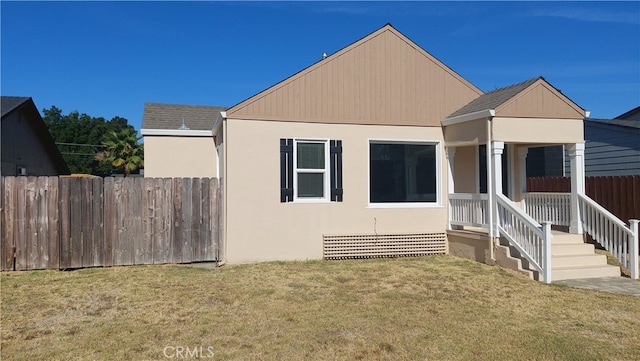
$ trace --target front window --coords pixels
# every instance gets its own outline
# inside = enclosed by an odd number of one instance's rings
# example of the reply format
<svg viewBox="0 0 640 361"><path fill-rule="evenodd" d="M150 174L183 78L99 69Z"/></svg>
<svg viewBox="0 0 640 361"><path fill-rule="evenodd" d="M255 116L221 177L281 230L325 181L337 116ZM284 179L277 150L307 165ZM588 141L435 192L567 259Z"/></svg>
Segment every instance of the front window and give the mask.
<svg viewBox="0 0 640 361"><path fill-rule="evenodd" d="M438 158L437 144L430 143L394 142L375 141L370 143L370 175L369 179L370 203L390 204L395 203L438 203Z"/></svg>
<svg viewBox="0 0 640 361"><path fill-rule="evenodd" d="M308 141L296 140L294 149L295 153L294 157L295 161L295 182L294 186L295 192L296 199L327 199L328 188L327 181L327 163L328 157L327 153L328 149L326 141Z"/></svg>

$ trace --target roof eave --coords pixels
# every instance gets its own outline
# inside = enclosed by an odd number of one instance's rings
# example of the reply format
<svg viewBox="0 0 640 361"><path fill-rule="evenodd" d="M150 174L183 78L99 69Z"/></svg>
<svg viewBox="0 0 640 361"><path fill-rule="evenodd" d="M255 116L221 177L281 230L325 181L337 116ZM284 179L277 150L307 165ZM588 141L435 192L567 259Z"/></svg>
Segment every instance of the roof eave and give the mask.
<svg viewBox="0 0 640 361"><path fill-rule="evenodd" d="M491 118L495 116L495 109L486 109L484 110L478 111L470 113L460 115L452 117L448 117L442 120L441 123L444 126L446 126L475 120Z"/></svg>
<svg viewBox="0 0 640 361"><path fill-rule="evenodd" d="M209 137L213 136L213 132L210 130L191 130L169 129L145 129L141 129L141 134L144 136L177 136L200 137Z"/></svg>
<svg viewBox="0 0 640 361"><path fill-rule="evenodd" d="M226 111L221 111L218 115L214 123L212 131L213 136L217 136L221 129L223 120L226 119Z"/></svg>

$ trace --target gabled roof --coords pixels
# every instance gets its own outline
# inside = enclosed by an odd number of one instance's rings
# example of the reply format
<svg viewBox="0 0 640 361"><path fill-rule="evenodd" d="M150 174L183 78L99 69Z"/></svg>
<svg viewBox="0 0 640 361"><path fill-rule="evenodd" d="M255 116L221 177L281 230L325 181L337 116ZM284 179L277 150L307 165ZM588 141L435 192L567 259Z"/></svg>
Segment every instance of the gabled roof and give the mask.
<svg viewBox="0 0 640 361"><path fill-rule="evenodd" d="M397 30L389 23L379 29L268 88L228 109L226 113L227 118L236 119L345 124L439 126L441 119L451 112L481 95L483 92Z"/></svg>
<svg viewBox="0 0 640 361"><path fill-rule="evenodd" d="M1 119L3 121L16 111L23 111L25 117L35 133L44 149L46 150L59 174L70 174L70 171L55 142L44 122L36 106L31 97L0 96Z"/></svg>
<svg viewBox="0 0 640 361"><path fill-rule="evenodd" d="M482 95L448 116L449 117L453 117L461 115L468 114L484 110L494 110L499 106L515 96L537 81L544 78L540 76L520 83L493 90Z"/></svg>
<svg viewBox="0 0 640 361"><path fill-rule="evenodd" d="M12 112L31 99L30 97L3 96L1 98L1 106L0 104L1 112L1 117L3 118L7 115Z"/></svg>
<svg viewBox="0 0 640 361"><path fill-rule="evenodd" d="M640 106L637 107L620 115L613 119L620 119L638 121L640 120Z"/></svg>
<svg viewBox="0 0 640 361"><path fill-rule="evenodd" d="M482 95L451 114L444 119L449 122L455 119L460 119L477 114L491 114L496 116L529 117L569 118L582 119L585 114L584 110L540 76L520 83L497 89Z"/></svg>
<svg viewBox="0 0 640 361"><path fill-rule="evenodd" d="M173 130L184 129L183 125L190 130L204 130L211 131L218 114L228 108L221 106L207 106L185 105L154 103L145 103L142 125L142 129L158 129Z"/></svg>

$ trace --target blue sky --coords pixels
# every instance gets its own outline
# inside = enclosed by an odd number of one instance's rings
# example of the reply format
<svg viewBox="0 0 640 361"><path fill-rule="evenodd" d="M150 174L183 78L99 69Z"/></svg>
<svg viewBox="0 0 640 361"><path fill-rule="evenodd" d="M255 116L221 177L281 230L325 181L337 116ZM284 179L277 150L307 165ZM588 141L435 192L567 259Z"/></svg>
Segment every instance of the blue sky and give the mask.
<svg viewBox="0 0 640 361"><path fill-rule="evenodd" d="M232 2L199 1L195 2L15 2L2 0L1 5L1 95L31 96L40 110L55 105L67 113L73 110L107 118L123 116L139 130L145 102L231 106L318 61L323 53L331 54L389 23L420 46L484 91L526 80L541 75L596 118L611 118L640 105L640 2Z"/></svg>

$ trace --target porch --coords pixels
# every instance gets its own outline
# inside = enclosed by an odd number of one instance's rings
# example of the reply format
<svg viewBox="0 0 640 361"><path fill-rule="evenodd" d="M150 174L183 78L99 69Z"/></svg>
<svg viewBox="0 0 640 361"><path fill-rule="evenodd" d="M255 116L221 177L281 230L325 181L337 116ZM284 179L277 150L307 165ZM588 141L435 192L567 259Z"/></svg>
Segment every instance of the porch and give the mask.
<svg viewBox="0 0 640 361"><path fill-rule="evenodd" d="M584 232L579 234L567 232L571 223L571 193L528 192L523 194L522 201L517 205L502 197L497 197L498 219L498 230L495 236L491 236L491 225L489 218L492 212L488 194L449 193L449 228L448 233L450 253L459 256L520 271L539 281L549 282L569 279L620 276L620 268L607 265L606 256L594 254L594 245L584 242L583 233L587 233L601 246L615 257L629 272L632 279L638 279L638 220L630 220L629 226L586 196L580 197L579 212Z"/></svg>
<svg viewBox="0 0 640 361"><path fill-rule="evenodd" d="M547 283L560 279L601 277L620 275L618 267L607 266L606 259L594 254L593 245L585 244L583 234L588 234L630 271L631 278L638 279L638 220L629 220L629 226L585 195L583 120L586 113L541 77L485 94L443 120L448 172L448 237L456 242L460 241L462 252L475 252L475 256L486 254L484 262L506 265L511 262L524 272L531 272L531 277ZM568 150L571 184L571 193L546 193L528 192L526 186L526 160L529 148L562 144ZM455 254L456 248L449 248Z"/></svg>

